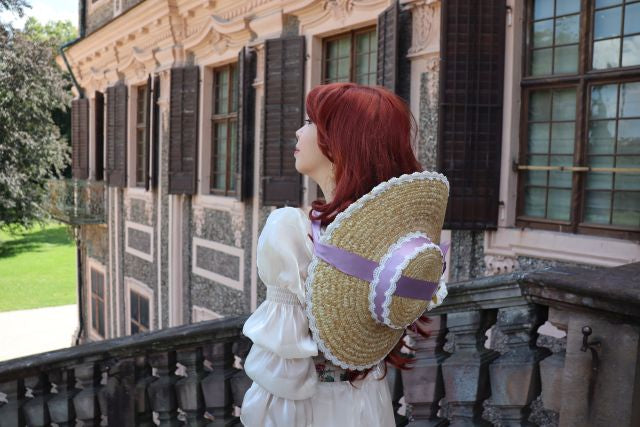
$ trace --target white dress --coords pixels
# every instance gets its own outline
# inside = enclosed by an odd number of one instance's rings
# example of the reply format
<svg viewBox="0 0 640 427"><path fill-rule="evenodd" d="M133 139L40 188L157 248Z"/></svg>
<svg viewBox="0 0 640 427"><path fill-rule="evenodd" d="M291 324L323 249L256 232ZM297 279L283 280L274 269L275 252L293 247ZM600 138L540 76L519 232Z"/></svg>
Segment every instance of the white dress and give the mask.
<svg viewBox="0 0 640 427"><path fill-rule="evenodd" d="M311 232L311 223L308 217L300 208L284 207L271 212L259 237L257 249L257 265L260 278L267 285L267 298L248 319L243 328L243 333L253 341L253 345L245 361L244 369L254 383L245 394L241 410L241 422L248 427L295 427L299 426L384 427L395 425L390 394L386 379L380 379L384 368L380 364L362 380L354 381L352 386L348 381L320 382L313 358L318 355L318 348L311 336L304 309L305 293L304 283L307 276L307 269L313 253L313 244L308 236Z"/></svg>

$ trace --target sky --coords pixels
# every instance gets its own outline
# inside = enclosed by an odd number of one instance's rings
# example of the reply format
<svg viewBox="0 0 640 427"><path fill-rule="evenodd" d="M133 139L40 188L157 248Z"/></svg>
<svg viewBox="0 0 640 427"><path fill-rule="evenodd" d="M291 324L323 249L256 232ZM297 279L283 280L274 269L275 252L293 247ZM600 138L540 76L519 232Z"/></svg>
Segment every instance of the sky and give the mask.
<svg viewBox="0 0 640 427"><path fill-rule="evenodd" d="M25 15L22 19L16 15L5 11L0 14L0 21L5 22L11 22L14 27L22 29L27 18L32 16L45 25L48 21L69 20L77 29L78 23L78 0L26 0L33 7L24 9Z"/></svg>

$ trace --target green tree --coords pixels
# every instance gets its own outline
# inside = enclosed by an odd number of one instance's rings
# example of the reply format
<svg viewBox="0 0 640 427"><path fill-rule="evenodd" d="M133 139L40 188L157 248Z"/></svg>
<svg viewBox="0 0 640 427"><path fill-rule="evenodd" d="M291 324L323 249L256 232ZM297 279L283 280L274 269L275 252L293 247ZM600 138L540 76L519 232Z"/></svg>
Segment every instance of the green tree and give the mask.
<svg viewBox="0 0 640 427"><path fill-rule="evenodd" d="M0 228L9 225L29 226L46 218L46 183L48 179L58 177L68 164L70 151L68 142L62 137L53 117L54 111L67 111L70 103L69 85L63 73L55 63L51 37L48 41L38 40L35 34L41 34L32 27L31 32L14 29L0 23ZM24 0L0 0L0 11L9 10L21 15L23 7L29 6Z"/></svg>

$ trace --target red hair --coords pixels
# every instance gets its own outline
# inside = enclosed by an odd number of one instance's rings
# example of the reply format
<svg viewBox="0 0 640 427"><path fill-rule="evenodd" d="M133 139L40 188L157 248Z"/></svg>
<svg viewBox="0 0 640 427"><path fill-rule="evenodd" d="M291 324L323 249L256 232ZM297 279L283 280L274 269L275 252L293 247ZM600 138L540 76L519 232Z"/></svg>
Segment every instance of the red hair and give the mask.
<svg viewBox="0 0 640 427"><path fill-rule="evenodd" d="M312 210L309 215L311 220L320 220L322 225L327 225L353 202L373 189L377 184L398 176L423 170L412 149L411 142L416 130L415 120L404 100L385 88L377 86L365 86L352 83L333 83L314 87L306 97L306 111L311 121L316 125L318 148L334 164L335 184L333 199L328 203L319 199L312 202ZM400 369L408 369L415 359L400 352L404 345L404 333L399 342L384 360ZM364 378L371 369L360 371L347 371L348 381ZM429 337L428 331L418 325L415 330L424 337ZM428 324L429 319L423 315L419 320ZM313 209L320 215L313 216Z"/></svg>

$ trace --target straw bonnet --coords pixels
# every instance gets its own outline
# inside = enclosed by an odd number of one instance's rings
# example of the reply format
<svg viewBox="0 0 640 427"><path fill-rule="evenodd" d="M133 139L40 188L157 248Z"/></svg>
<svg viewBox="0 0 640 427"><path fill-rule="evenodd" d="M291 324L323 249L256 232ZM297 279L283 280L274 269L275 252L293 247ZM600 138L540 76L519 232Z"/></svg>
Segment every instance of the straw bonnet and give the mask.
<svg viewBox="0 0 640 427"><path fill-rule="evenodd" d="M400 176L381 183L337 215L321 236L319 221L312 221L314 255L309 265L306 283L306 312L314 339L328 360L345 369L362 370L373 366L386 357L400 339L406 327L410 325L427 310L442 302L446 294L443 275L446 246L439 243L449 192L449 183L445 176L437 172L424 171Z"/></svg>

